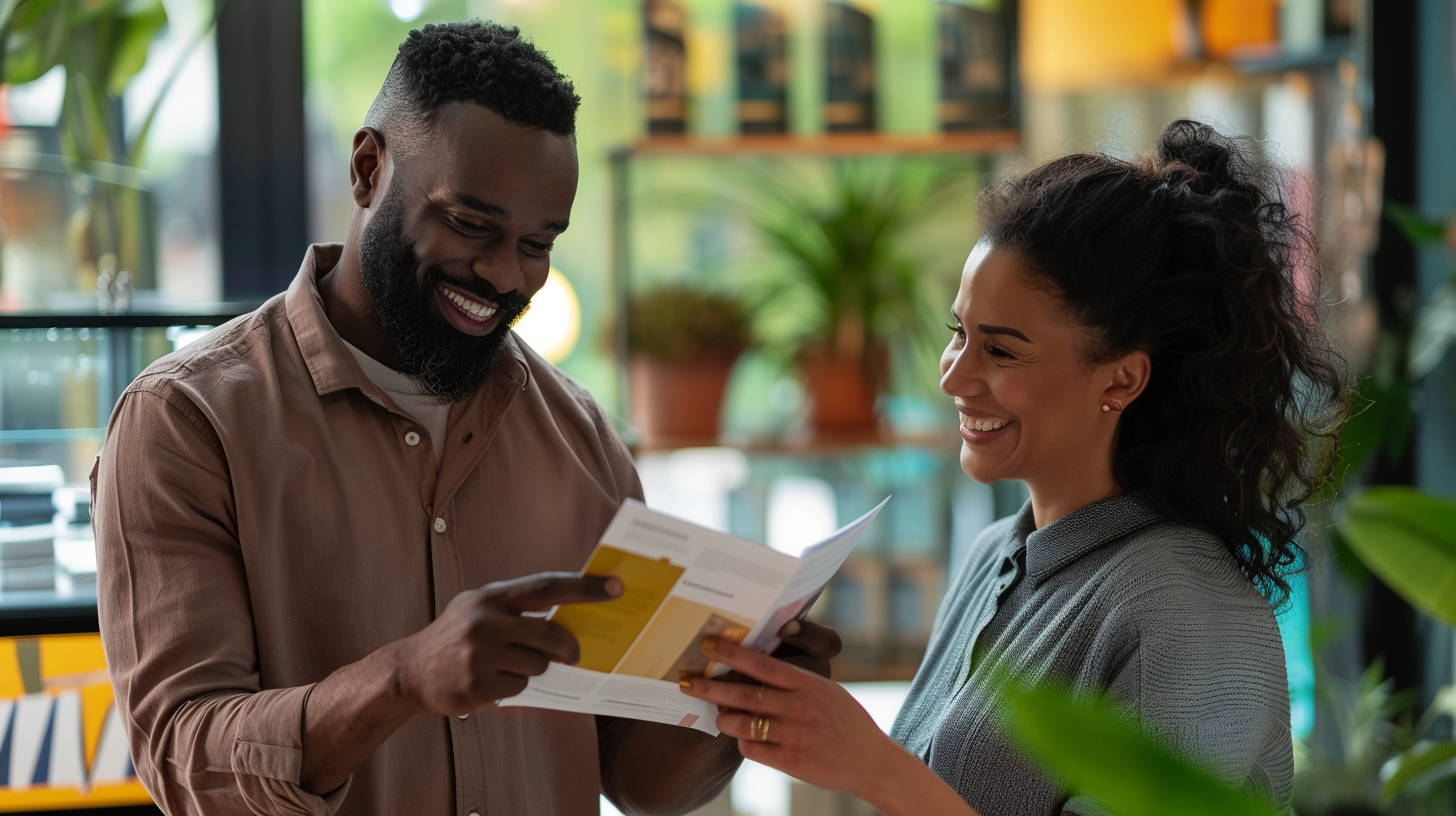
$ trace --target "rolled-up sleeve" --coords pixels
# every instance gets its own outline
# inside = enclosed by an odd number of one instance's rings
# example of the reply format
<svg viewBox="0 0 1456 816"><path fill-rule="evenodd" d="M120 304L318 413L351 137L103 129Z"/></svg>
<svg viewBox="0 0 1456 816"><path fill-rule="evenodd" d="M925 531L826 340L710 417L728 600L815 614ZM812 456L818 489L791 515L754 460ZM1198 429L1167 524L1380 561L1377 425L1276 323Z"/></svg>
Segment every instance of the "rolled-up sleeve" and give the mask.
<svg viewBox="0 0 1456 816"><path fill-rule="evenodd" d="M339 810L349 783L322 797L300 788L304 708L311 686L261 689L252 613L226 457L214 429L198 407L164 382L135 385L118 404L91 480L98 563L98 600L102 638L113 685L139 779L170 814L331 814Z"/></svg>

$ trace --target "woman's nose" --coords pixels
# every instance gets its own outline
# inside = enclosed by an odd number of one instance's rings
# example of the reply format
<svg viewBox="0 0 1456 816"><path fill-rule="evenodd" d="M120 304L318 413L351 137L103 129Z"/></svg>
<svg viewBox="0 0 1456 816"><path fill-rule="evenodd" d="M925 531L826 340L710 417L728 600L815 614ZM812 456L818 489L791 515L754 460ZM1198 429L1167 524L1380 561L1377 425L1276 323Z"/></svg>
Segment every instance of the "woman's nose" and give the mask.
<svg viewBox="0 0 1456 816"><path fill-rule="evenodd" d="M948 396L976 396L984 390L984 385L975 369L974 359L975 355L967 353L966 348L953 351L949 349L942 355L940 386L941 391Z"/></svg>

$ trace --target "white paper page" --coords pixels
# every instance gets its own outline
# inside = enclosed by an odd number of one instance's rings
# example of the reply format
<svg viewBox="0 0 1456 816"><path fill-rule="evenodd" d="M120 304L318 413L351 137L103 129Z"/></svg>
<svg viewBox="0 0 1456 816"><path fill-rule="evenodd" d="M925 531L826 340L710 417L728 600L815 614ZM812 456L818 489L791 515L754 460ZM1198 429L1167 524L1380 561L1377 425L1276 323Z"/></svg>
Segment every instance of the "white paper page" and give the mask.
<svg viewBox="0 0 1456 816"><path fill-rule="evenodd" d="M619 574L628 589L621 598L598 605L562 606L552 616L577 634L583 658L578 666L552 664L544 674L533 678L521 695L498 702L502 706L528 706L630 718L680 725L716 735L717 708L681 693L677 682L682 673L715 672L699 648L704 637L725 636L757 648L754 636L763 630L776 646L778 629L827 583L884 503L796 558L761 545L652 511L636 501L626 501L607 529L585 570ZM798 599L786 618L777 620L787 608L783 599Z"/></svg>
<svg viewBox="0 0 1456 816"><path fill-rule="evenodd" d="M677 684L617 674L605 674L553 662L543 675L532 678L526 690L517 696L499 701L501 707L524 706L630 718L689 727L716 737L719 732L715 724L718 711L716 706L683 694Z"/></svg>
<svg viewBox="0 0 1456 816"><path fill-rule="evenodd" d="M797 571L774 605L774 612L757 626L744 641L744 645L765 653L773 651L781 643L776 633L790 620L801 615L806 606L816 599L851 552L865 531L889 501L888 497L878 505L858 519L845 526L824 540L808 548L802 553Z"/></svg>

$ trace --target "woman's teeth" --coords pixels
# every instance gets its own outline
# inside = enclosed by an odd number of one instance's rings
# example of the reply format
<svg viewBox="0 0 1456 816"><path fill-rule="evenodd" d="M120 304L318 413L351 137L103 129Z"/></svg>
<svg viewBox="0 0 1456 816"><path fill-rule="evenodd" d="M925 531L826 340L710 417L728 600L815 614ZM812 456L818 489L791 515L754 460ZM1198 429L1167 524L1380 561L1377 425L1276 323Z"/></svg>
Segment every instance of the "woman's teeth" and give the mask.
<svg viewBox="0 0 1456 816"><path fill-rule="evenodd" d="M450 289L441 287L445 297L462 310L476 319L482 321L488 319L496 312L498 308L465 297Z"/></svg>
<svg viewBox="0 0 1456 816"><path fill-rule="evenodd" d="M990 431L997 430L1010 424L1010 420L998 419L989 419L985 420L979 419L973 419L968 417L962 416L961 423L966 428L976 431Z"/></svg>

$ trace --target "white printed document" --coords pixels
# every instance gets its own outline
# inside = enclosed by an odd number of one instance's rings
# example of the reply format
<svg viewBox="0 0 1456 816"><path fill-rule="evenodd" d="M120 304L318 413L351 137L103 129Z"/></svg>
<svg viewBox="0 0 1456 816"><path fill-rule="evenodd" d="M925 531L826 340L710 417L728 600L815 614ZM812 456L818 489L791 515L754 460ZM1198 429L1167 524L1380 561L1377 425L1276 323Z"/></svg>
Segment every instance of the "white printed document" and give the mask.
<svg viewBox="0 0 1456 816"><path fill-rule="evenodd" d="M791 619L801 616L818 596L888 499L871 511L795 557L742 538L711 530L628 501L620 508L583 570L583 574L616 575L624 582L624 595L607 602L561 605L550 616L578 637L582 655L576 666L554 663L519 695L499 701L499 706L527 706L638 719L680 725L716 735L717 707L681 693L677 684L683 675L724 673L727 667L710 663L699 647L706 636L725 638L767 654L779 646L778 630Z"/></svg>

